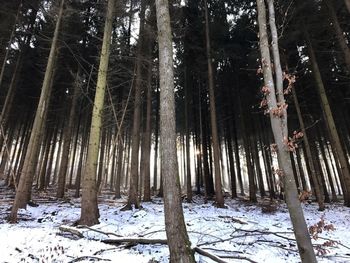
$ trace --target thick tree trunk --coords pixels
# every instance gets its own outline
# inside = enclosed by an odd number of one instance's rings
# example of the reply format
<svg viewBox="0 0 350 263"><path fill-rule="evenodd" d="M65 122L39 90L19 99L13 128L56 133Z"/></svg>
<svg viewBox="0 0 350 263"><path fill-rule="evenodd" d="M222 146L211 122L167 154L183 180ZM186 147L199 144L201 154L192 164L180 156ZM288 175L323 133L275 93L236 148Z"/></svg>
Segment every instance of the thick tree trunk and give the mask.
<svg viewBox="0 0 350 263"><path fill-rule="evenodd" d="M17 221L17 212L19 208L25 208L30 198L33 179L35 171L40 148L40 141L42 136L43 128L46 118L49 101L48 101L51 91L51 84L55 61L56 59L56 53L59 31L62 20L64 5L64 0L61 0L60 8L52 42L47 66L46 69L39 102L37 109L26 155L25 160L16 195L9 219L12 223Z"/></svg>
<svg viewBox="0 0 350 263"><path fill-rule="evenodd" d="M311 241L306 223L298 196L296 185L294 179L287 145L284 142L288 136L285 132L287 128L286 118L280 118L274 114L274 113L277 108L277 102L276 93L272 71L266 20L266 6L264 0L257 0L259 32L259 37L261 57L264 80L264 85L270 91L265 95L268 102L268 108L270 115L271 124L274 137L277 148L277 152L279 159L280 169L276 171L283 179L285 190L285 198L290 215L301 259L303 263L308 263L317 262ZM282 114L287 114L285 109ZM278 95L283 97L283 93ZM277 60L276 55L273 59Z"/></svg>
<svg viewBox="0 0 350 263"><path fill-rule="evenodd" d="M82 183L81 215L79 220L79 224L91 226L98 223L99 213L98 209L97 196L96 174L98 158L102 121L102 115L104 104L105 91L106 87L109 58L111 37L114 14L116 0L108 0L107 13L105 24L103 39L97 83L92 115L88 148L88 152L84 175Z"/></svg>
<svg viewBox="0 0 350 263"><path fill-rule="evenodd" d="M165 222L167 238L170 252L170 261L173 263L195 263L194 256L187 233L183 213L181 201L176 144L175 113L174 83L173 62L173 51L171 29L170 24L169 5L167 0L156 0L159 53L160 99L161 145L161 167L163 178L165 215Z"/></svg>
<svg viewBox="0 0 350 263"><path fill-rule="evenodd" d="M208 7L207 0L204 0L205 20L206 49L208 72L208 84L210 107L210 113L212 142L214 162L214 166L215 172L214 171L215 181L215 191L216 205L221 208L225 207L224 203L224 199L222 191L221 173L220 166L220 144L218 134L216 114L215 95L214 74L212 66L211 50L210 37L209 24L209 20Z"/></svg>

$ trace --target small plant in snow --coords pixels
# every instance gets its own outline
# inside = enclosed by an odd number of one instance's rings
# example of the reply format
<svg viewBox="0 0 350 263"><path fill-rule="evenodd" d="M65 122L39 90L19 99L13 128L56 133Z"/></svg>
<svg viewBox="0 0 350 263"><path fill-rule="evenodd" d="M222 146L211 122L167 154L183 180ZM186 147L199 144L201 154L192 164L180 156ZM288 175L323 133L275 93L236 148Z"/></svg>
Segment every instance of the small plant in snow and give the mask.
<svg viewBox="0 0 350 263"><path fill-rule="evenodd" d="M320 221L317 223L309 227L309 232L312 238L315 240L319 239L319 234L320 234L324 231L334 231L335 229L334 225L332 224L326 224L324 219L324 215L322 215ZM327 248L333 246L339 243L339 242L332 240L328 240L324 242L324 243L316 245L315 248L317 250L317 254L320 255L324 255L330 252L331 251Z"/></svg>

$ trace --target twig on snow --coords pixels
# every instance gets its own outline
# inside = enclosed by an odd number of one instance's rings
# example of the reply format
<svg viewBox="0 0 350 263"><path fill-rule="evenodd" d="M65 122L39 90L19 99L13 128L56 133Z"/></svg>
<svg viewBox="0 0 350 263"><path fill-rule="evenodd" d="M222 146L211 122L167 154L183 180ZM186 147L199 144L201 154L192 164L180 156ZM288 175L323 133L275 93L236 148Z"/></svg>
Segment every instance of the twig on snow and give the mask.
<svg viewBox="0 0 350 263"><path fill-rule="evenodd" d="M219 257L226 258L230 258L234 259L245 260L252 263L257 263L257 261L255 261L244 256L234 255L223 255Z"/></svg>
<svg viewBox="0 0 350 263"><path fill-rule="evenodd" d="M121 237L123 236L110 232L105 232L101 230L95 229L85 225L79 225L77 226L76 227L76 228L87 229L91 231L103 234L109 236L114 235L112 236Z"/></svg>
<svg viewBox="0 0 350 263"><path fill-rule="evenodd" d="M214 261L220 263L226 263L228 262L224 260L219 257L204 250L198 247L193 247L194 251L213 260Z"/></svg>
<svg viewBox="0 0 350 263"><path fill-rule="evenodd" d="M226 263L228 262L222 259L223 258L231 258L236 259L245 260L252 263L257 263L257 262L244 256L236 255L222 255L218 256L213 254L198 247L193 247L194 251L213 260L214 261L220 263Z"/></svg>
<svg viewBox="0 0 350 263"><path fill-rule="evenodd" d="M220 218L232 220L233 222L238 223L244 225L248 224L248 223L237 218L236 218L229 216L225 216L219 215L218 217Z"/></svg>
<svg viewBox="0 0 350 263"><path fill-rule="evenodd" d="M167 240L165 239L152 239L132 237L128 237L124 238L108 239L101 240L101 242L108 244L115 244L128 243L147 244L158 244L167 245Z"/></svg>

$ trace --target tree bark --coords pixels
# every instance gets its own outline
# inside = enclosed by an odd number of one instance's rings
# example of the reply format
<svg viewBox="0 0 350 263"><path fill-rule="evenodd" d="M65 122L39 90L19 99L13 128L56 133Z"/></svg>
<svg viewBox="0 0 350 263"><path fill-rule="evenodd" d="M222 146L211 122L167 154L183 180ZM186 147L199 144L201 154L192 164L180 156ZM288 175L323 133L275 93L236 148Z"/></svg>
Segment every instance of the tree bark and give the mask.
<svg viewBox="0 0 350 263"><path fill-rule="evenodd" d="M79 224L90 226L99 223L98 219L99 215L97 199L97 192L96 177L99 148L99 144L101 133L102 119L102 115L104 104L105 91L106 87L109 58L111 37L115 5L116 0L109 0L106 12L107 14L105 23L103 39L97 83L92 115L89 140L88 145L88 153L82 185L81 216L80 214Z"/></svg>
<svg viewBox="0 0 350 263"><path fill-rule="evenodd" d="M130 180L127 205L122 210L132 209L133 204L136 208L140 208L140 203L138 195L139 175L139 151L140 137L141 115L141 105L142 103L141 96L142 89L141 84L142 80L143 46L144 38L143 34L145 33L145 14L146 4L145 0L141 0L140 21L139 36L137 46L136 68L136 72L134 90L134 109L132 129L132 133L131 144L132 142L131 155Z"/></svg>
<svg viewBox="0 0 350 263"><path fill-rule="evenodd" d="M173 51L169 9L169 5L167 0L156 0L156 8L158 32L159 54L160 99L161 145L161 167L163 178L165 215L165 220L166 232L169 246L170 256L170 262L175 263L195 263L194 256L186 229L181 201L176 144L175 113L174 83L173 60Z"/></svg>
<svg viewBox="0 0 350 263"><path fill-rule="evenodd" d="M304 29L305 38L306 38L312 71L316 84L318 93L320 97L321 103L321 107L323 111L326 123L329 131L332 147L339 161L341 176L344 182L343 192L344 194L344 205L350 207L350 174L348 166L348 162L346 156L342 147L338 132L335 123L328 99L323 82L316 58L316 57L308 32Z"/></svg>
<svg viewBox="0 0 350 263"><path fill-rule="evenodd" d="M147 99L146 108L146 126L143 138L143 144L141 162L141 171L142 175L141 177L144 181L144 191L143 200L149 202L147 201L151 201L150 180L150 162L151 154L150 156L151 148L151 124L152 102L152 88L151 84L152 74L152 62L149 62L148 66L147 87L147 94L146 101Z"/></svg>
<svg viewBox="0 0 350 263"><path fill-rule="evenodd" d="M13 222L17 222L17 212L19 208L25 208L30 198L32 185L38 157L40 148L40 142L42 135L44 122L45 123L51 90L51 83L56 57L56 53L59 31L62 20L64 5L64 0L61 0L59 11L49 55L48 63L46 69L39 102L36 113L33 126L31 133L21 177L19 183L11 213L9 216L9 221Z"/></svg>
<svg viewBox="0 0 350 263"><path fill-rule="evenodd" d="M224 199L222 191L221 173L220 166L220 144L218 136L217 121L216 116L215 93L214 89L215 89L211 53L210 35L209 26L209 20L208 7L207 0L204 0L205 20L206 51L208 71L208 84L210 107L210 113L212 142L214 163L214 167L215 171L214 170L215 182L215 195L216 203L217 207L221 208L225 207L224 203Z"/></svg>
<svg viewBox="0 0 350 263"><path fill-rule="evenodd" d="M257 0L258 19L259 31L259 40L263 74L265 87L269 90L266 95L272 130L277 148L277 152L279 160L280 168L278 172L283 179L285 190L285 198L293 226L293 230L295 235L300 256L303 263L308 263L317 262L302 209L298 197L296 185L294 180L288 148L284 142L288 136L285 132L287 128L286 118L280 118L274 114L274 113L277 108L277 99L272 70L266 21L266 6L264 0ZM273 58L277 61L277 56ZM283 97L283 93L278 95ZM287 114L285 109L283 114Z"/></svg>
<svg viewBox="0 0 350 263"><path fill-rule="evenodd" d="M76 107L78 96L80 89L80 70L78 69L73 87L73 93L71 98L67 98L72 101L67 103L70 108L68 120L68 124L65 127L63 133L64 138L59 171L58 176L58 181L56 197L59 198L63 198L64 196L68 167L69 155L71 143L71 139L73 131L73 123L74 125Z"/></svg>
<svg viewBox="0 0 350 263"><path fill-rule="evenodd" d="M325 209L324 202L324 196L317 177L316 171L311 152L307 131L306 131L304 122L300 108L299 103L295 89L293 87L292 92L293 98L297 114L300 127L303 134L303 138L306 154L309 161L308 163L310 167L310 171L311 173L310 175L314 183L314 187L317 201L319 206L319 210L322 211Z"/></svg>
<svg viewBox="0 0 350 263"><path fill-rule="evenodd" d="M20 1L15 18L13 27L7 46L5 54L1 68L0 75L0 90L2 85L2 84L7 61L10 53L12 41L13 41L15 34L17 25L19 18L20 12L22 8L22 1ZM17 69L17 64L16 67ZM2 118L1 119L2 121Z"/></svg>
<svg viewBox="0 0 350 263"><path fill-rule="evenodd" d="M328 0L324 0L325 3L329 11L329 13L335 32L338 43L341 50L344 56L343 58L345 61L346 66L348 73L349 75L350 73L350 50L347 43L347 39L345 38L344 33L339 23L337 15L333 5L332 1ZM350 7L350 5L349 0L346 0L347 7Z"/></svg>

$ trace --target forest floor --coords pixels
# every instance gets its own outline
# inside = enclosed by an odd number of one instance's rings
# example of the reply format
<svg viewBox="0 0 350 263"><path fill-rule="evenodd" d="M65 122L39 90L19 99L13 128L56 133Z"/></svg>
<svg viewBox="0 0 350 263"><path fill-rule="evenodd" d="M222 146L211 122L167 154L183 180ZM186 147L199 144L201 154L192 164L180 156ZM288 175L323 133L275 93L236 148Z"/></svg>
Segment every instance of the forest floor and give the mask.
<svg viewBox="0 0 350 263"><path fill-rule="evenodd" d="M0 193L0 262L117 262L121 263L162 262L168 262L169 254L167 246L163 244L139 244L138 241L152 242L157 238L162 242L165 238L163 204L161 199L155 197L152 202L142 204L144 209L129 211L120 211L126 199L114 200L112 194L106 192L100 200L100 223L92 228L72 226L79 217L80 211L80 199L70 198L61 201L49 196L53 193L41 192L34 192L34 199L40 205L36 207L30 207L26 210L19 210L19 222L15 224L7 224L6 219L14 196L13 192L1 188ZM300 262L287 209L284 203L273 204L276 211L269 206L248 203L242 198L238 200L226 199L227 209L217 209L211 202L207 203L200 197L195 197L193 203L184 203L183 207L188 231L193 246L220 257L225 262ZM303 204L306 219L309 227L321 222L319 226L327 225L335 229L328 231L323 230L313 242L318 255L318 262L350 262L350 209L339 203L327 205L326 211L318 212L316 204ZM215 262L205 256L196 253L196 262ZM124 238L135 238L130 240L124 240ZM108 244L104 242L113 242L116 244Z"/></svg>

